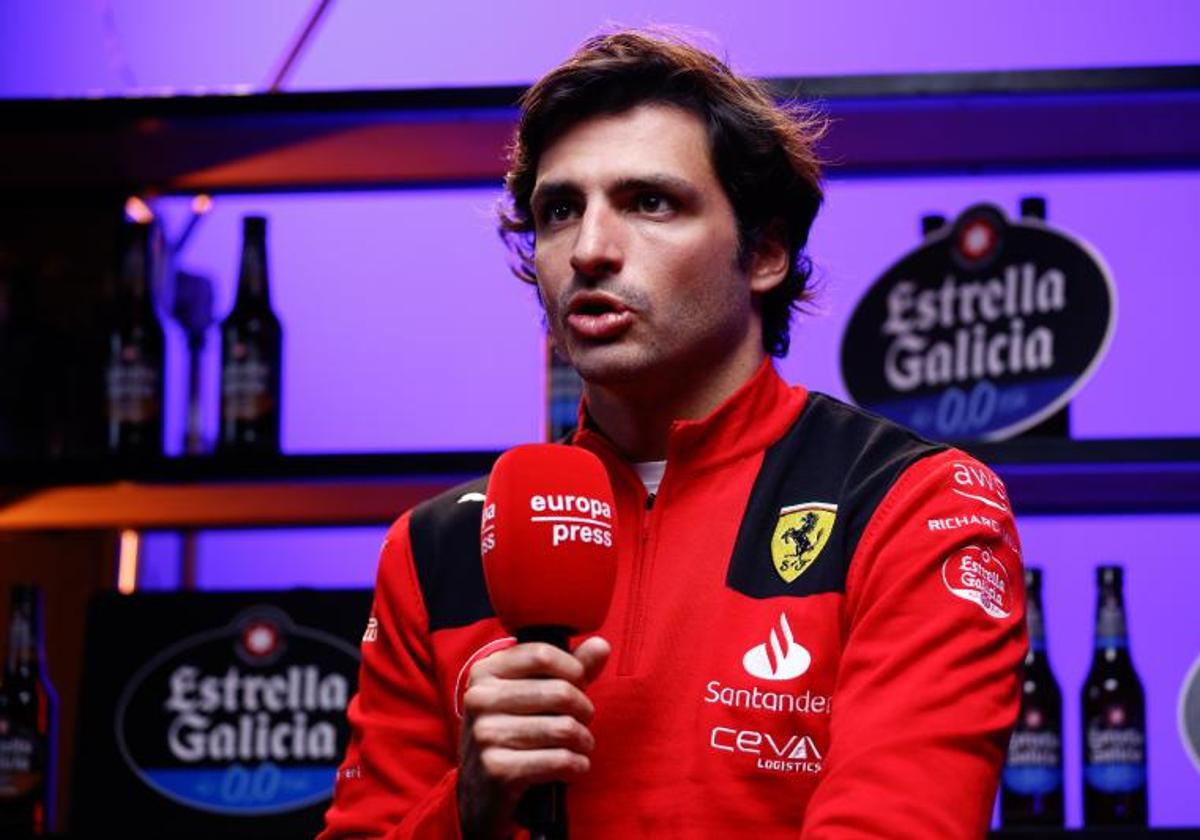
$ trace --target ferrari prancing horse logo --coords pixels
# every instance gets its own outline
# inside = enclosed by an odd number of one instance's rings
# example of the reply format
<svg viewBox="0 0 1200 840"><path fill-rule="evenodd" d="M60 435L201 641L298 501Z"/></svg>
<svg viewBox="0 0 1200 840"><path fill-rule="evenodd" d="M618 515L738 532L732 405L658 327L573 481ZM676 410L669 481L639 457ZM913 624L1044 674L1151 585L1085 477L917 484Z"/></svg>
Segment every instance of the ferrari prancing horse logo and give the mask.
<svg viewBox="0 0 1200 840"><path fill-rule="evenodd" d="M782 507L771 542L772 557L776 571L786 583L791 583L809 568L819 555L827 543L836 518L837 505L817 502Z"/></svg>

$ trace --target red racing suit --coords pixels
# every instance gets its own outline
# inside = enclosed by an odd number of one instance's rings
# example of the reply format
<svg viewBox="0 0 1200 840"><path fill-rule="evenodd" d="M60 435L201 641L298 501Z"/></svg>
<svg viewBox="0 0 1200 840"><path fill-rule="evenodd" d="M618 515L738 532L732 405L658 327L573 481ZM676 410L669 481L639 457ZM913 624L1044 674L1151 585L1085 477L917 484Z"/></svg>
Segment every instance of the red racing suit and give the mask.
<svg viewBox="0 0 1200 840"><path fill-rule="evenodd" d="M987 828L1007 739L1018 709L1020 665L1025 648L1024 600L1019 545L1005 488L989 469L961 451L923 441L911 432L825 396L784 384L768 360L753 378L704 420L677 422L670 429L666 472L653 497L605 438L585 425L573 441L599 454L610 474L617 502L619 569L614 599L600 634L613 644L613 657L588 692L596 708L591 769L568 789L570 830L576 840L603 837L981 837ZM382 547L373 611L363 643L359 690L349 708L352 736L321 837L451 838L459 835L455 789L462 695L472 662L511 642L491 611L480 563L479 530L484 479L442 495L401 516Z"/></svg>

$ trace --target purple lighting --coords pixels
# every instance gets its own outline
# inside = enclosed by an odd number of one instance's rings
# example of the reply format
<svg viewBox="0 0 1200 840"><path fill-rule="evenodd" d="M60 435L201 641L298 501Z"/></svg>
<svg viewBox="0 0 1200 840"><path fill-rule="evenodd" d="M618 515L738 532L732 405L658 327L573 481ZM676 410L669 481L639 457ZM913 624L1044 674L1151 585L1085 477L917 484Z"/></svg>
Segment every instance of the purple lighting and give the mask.
<svg viewBox="0 0 1200 840"><path fill-rule="evenodd" d="M283 447L288 454L498 449L541 438L543 423L543 336L535 295L509 274L493 222L494 187L319 194L221 195L189 241L181 267L213 280L217 318L229 313L236 279L240 216L253 212L267 215L272 297L285 333ZM748 74L777 77L1200 64L1200 2L1161 0L1151 4L1064 0L1014 0L992 5L936 0L805 3L765 0L752 6L720 0L614 0L584 5L548 2L407 4L381 0L334 3L291 77L290 90L527 84L605 23L683 22ZM842 331L857 298L887 266L917 243L920 216L934 211L952 217L969 205L988 200L1013 215L1022 195L1045 196L1049 222L1090 242L1109 264L1118 292L1116 336L1099 370L1071 404L1075 438L1200 436L1194 323L1200 308L1200 169L1181 171L1077 172L832 179L809 246L820 286L816 314L797 319L791 354L780 366L786 379L844 398L837 362ZM1050 658L1064 696L1068 825L1081 823L1079 693L1090 658L1095 565L1124 564L1133 657L1147 691L1152 820L1154 826L1200 825L1199 775L1180 741L1175 715L1182 680L1200 653L1194 593L1200 590L1200 518L1197 514L1021 517L1025 560L1044 569ZM150 2L141 0L0 2L0 98L263 90L313 0ZM382 527L207 532L198 535L198 582L202 589L372 586ZM186 358L182 334L168 324L167 439L170 453L182 450ZM179 536L147 534L141 582L149 589L178 586ZM203 361L205 432L216 430L218 339L212 330ZM173 236L187 223L189 197L154 200ZM1013 136L1040 130L1038 125L1013 124Z"/></svg>

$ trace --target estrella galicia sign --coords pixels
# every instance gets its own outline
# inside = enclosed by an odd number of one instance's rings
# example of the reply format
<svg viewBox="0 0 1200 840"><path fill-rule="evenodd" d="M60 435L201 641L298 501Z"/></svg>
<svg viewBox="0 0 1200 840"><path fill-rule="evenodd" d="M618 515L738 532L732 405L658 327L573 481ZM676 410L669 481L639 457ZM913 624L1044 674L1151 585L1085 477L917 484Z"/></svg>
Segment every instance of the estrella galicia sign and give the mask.
<svg viewBox="0 0 1200 840"><path fill-rule="evenodd" d="M1087 243L1033 218L1008 220L997 206L981 203L965 210L953 223L944 225L884 272L863 297L851 317L842 340L841 365L846 388L857 403L934 439L1004 439L1034 426L1063 407L1096 370L1113 336L1117 300L1112 279L1100 255Z"/></svg>
<svg viewBox="0 0 1200 840"><path fill-rule="evenodd" d="M277 814L313 805L330 797L336 770L347 744L346 707L356 679L359 652L349 643L322 630L300 626L279 608L266 605L247 609L228 624L178 640L145 663L128 681L116 706L116 741L125 763L141 781L165 798L200 811L235 816Z"/></svg>
<svg viewBox="0 0 1200 840"><path fill-rule="evenodd" d="M1178 721L1181 738L1186 751L1195 765L1198 772L1200 772L1200 657L1198 657L1190 669L1181 688L1178 707Z"/></svg>

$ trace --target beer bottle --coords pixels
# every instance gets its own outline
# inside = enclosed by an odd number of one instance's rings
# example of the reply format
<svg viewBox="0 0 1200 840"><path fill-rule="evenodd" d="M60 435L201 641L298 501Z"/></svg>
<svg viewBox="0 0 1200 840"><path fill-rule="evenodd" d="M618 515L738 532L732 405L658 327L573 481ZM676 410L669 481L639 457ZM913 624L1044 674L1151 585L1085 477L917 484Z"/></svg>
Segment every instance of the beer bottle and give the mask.
<svg viewBox="0 0 1200 840"><path fill-rule="evenodd" d="M1045 438L1070 438L1071 419L1070 404L1068 403L1059 410L1024 432L1018 437ZM1022 221L1028 222L1045 223L1047 219L1047 201L1044 196L1030 195L1021 198L1019 202L1019 213Z"/></svg>
<svg viewBox="0 0 1200 840"><path fill-rule="evenodd" d="M152 289L152 265L150 224L129 222L123 229L122 259L115 298L112 324L108 335L106 369L107 439L109 452L120 456L141 458L161 455L163 443L163 392L165 351L164 332L155 308Z"/></svg>
<svg viewBox="0 0 1200 840"><path fill-rule="evenodd" d="M1017 722L1011 737L1002 777L1001 796L1001 820L1004 827L1045 826L1063 826L1064 820L1062 737L1062 702L1060 688L1052 672L1047 656L1041 593L1041 569L1025 567L1026 609L1029 645L1024 661L1021 704Z"/></svg>
<svg viewBox="0 0 1200 840"><path fill-rule="evenodd" d="M24 837L45 834L52 830L53 771L58 701L44 669L41 591L37 586L15 586L12 590L7 662L0 697L0 837Z"/></svg>
<svg viewBox="0 0 1200 840"><path fill-rule="evenodd" d="M259 216L248 216L243 219L243 240L239 279L234 307L221 326L221 421L219 448L225 453L266 454L278 452L280 443L282 333L280 323L270 306L266 246L266 218Z"/></svg>
<svg viewBox="0 0 1200 840"><path fill-rule="evenodd" d="M548 338L546 343L547 365L547 420L546 433L548 442L558 442L573 432L577 425L579 405L583 390L583 381L573 367L561 358Z"/></svg>
<svg viewBox="0 0 1200 840"><path fill-rule="evenodd" d="M1086 826L1146 826L1148 821L1145 708L1143 689L1130 657L1122 588L1122 569L1117 566L1102 566L1097 569L1098 598L1096 618L1094 657L1082 692L1084 795L1084 821Z"/></svg>

